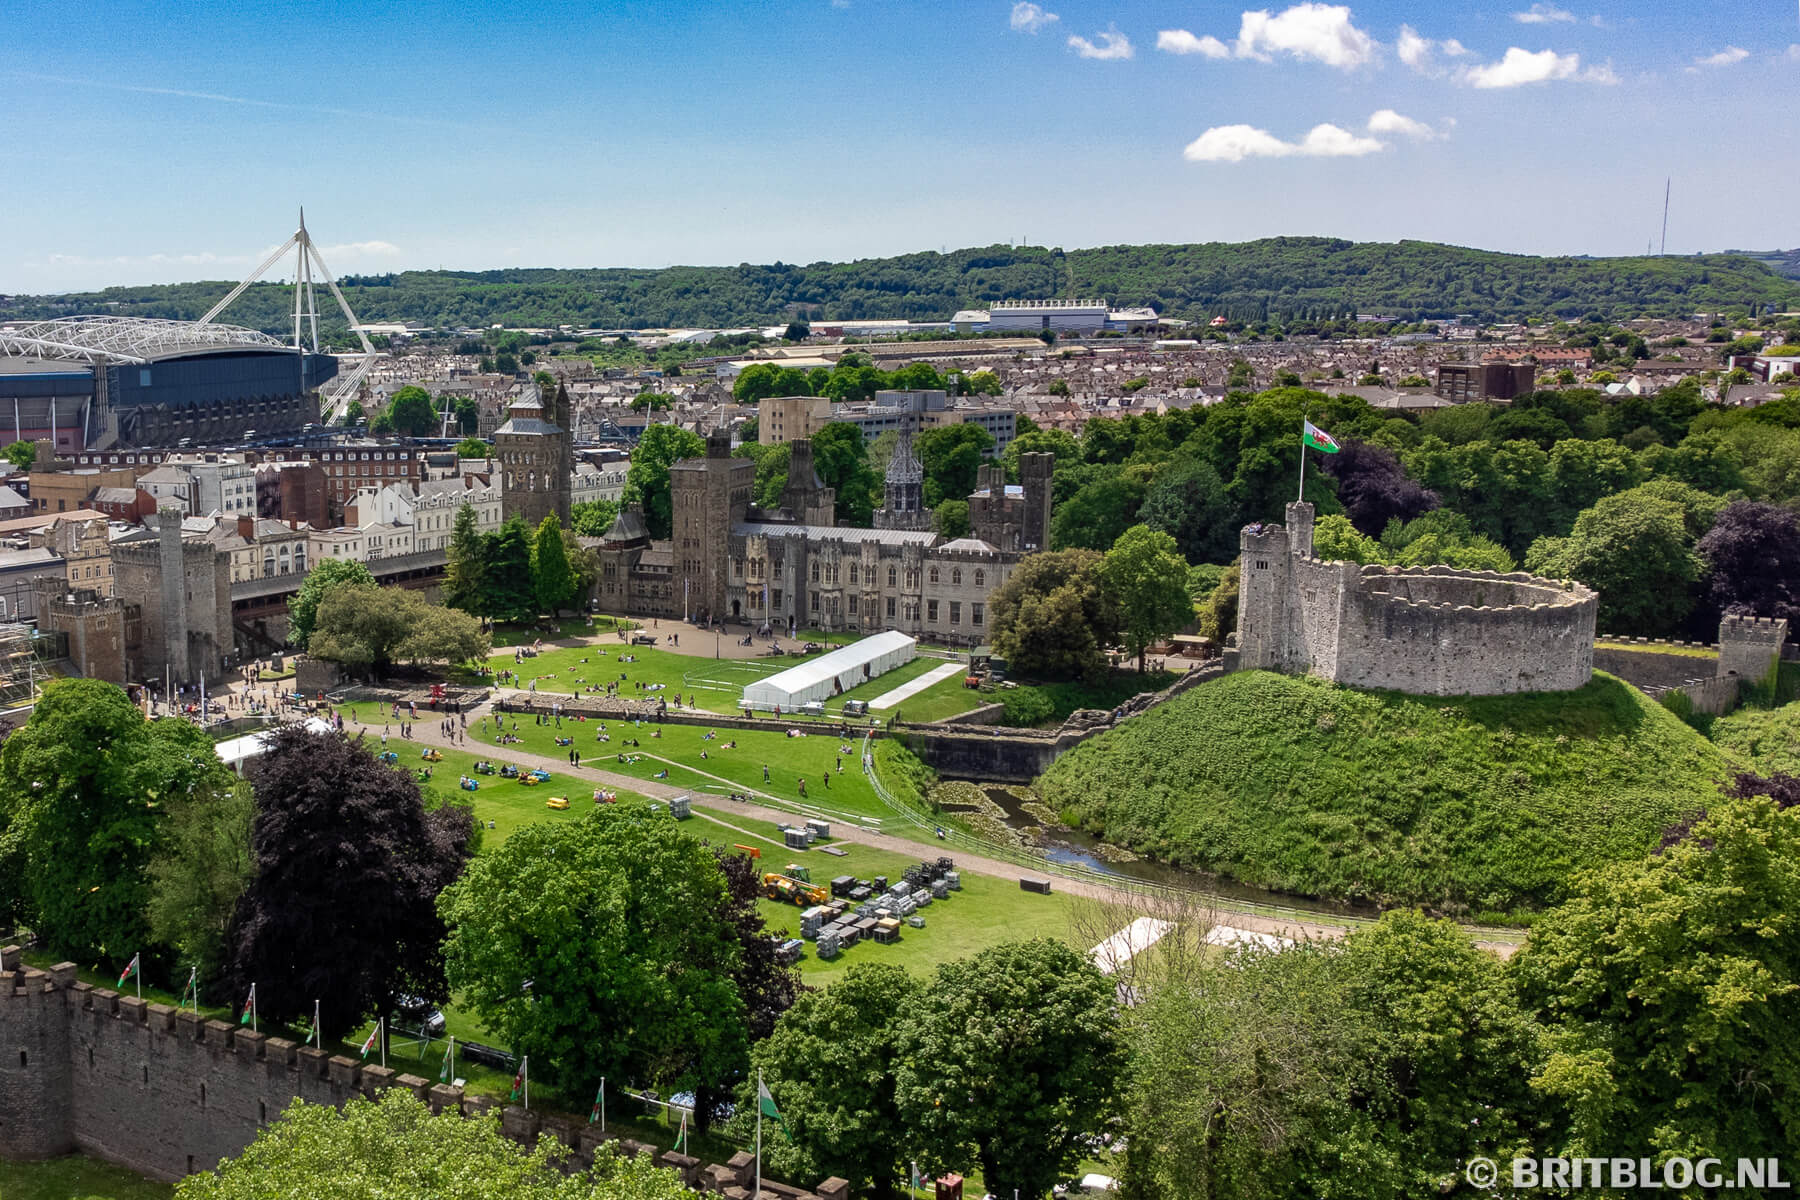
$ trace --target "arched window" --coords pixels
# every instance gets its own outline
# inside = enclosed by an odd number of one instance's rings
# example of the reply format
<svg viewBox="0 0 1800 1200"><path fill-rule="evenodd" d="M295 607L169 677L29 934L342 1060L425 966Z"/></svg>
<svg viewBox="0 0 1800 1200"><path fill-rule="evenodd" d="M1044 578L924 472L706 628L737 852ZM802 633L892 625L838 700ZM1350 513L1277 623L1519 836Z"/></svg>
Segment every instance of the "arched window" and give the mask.
<svg viewBox="0 0 1800 1200"><path fill-rule="evenodd" d="M951 581L953 586L961 586L962 582L962 573L960 568L953 568Z"/></svg>
<svg viewBox="0 0 1800 1200"><path fill-rule="evenodd" d="M940 573L938 567L934 566L929 569L929 582L933 585L937 585L940 580Z"/></svg>
<svg viewBox="0 0 1800 1200"><path fill-rule="evenodd" d="M893 587L897 585L897 568L890 566L887 573L887 583L889 587Z"/></svg>
<svg viewBox="0 0 1800 1200"><path fill-rule="evenodd" d="M974 574L974 586L979 587L985 586L985 570L977 568Z"/></svg>

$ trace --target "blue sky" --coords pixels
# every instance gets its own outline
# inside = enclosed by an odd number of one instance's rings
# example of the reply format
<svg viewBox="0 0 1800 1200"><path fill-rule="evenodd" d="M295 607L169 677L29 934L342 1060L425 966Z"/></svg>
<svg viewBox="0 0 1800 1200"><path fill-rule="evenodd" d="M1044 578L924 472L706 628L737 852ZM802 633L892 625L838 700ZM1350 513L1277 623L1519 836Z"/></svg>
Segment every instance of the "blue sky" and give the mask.
<svg viewBox="0 0 1800 1200"><path fill-rule="evenodd" d="M291 230L300 204L334 271L815 261L1024 240L1063 247L1321 234L1364 240L1426 239L1533 253L1639 254L1659 233L1664 177L1673 176L1670 252L1800 243L1800 165L1792 141L1800 99L1800 8L1795 0L1301 4L839 0L750 3L129 3L52 5L0 0L0 106L10 131L0 166L0 293L242 276Z"/></svg>

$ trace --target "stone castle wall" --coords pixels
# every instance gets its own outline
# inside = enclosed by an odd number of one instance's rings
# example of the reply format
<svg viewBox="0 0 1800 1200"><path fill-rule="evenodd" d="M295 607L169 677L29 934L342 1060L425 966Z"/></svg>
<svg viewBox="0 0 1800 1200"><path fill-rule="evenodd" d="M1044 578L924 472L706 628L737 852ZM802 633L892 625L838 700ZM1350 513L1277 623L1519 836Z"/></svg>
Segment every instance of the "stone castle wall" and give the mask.
<svg viewBox="0 0 1800 1200"><path fill-rule="evenodd" d="M1289 504L1286 526L1249 526L1241 533L1242 586L1235 666L1312 674L1346 685L1432 695L1480 695L1576 689L1591 679L1597 595L1584 587L1517 573L1472 572L1446 567L1411 569L1318 560L1312 556L1312 505Z"/></svg>
<svg viewBox="0 0 1800 1200"><path fill-rule="evenodd" d="M464 1095L464 1089L362 1062L80 982L71 963L40 971L20 966L18 948L0 949L0 1156L35 1160L80 1150L158 1179L175 1180L239 1153L296 1098L336 1105L392 1087L405 1088L439 1112L447 1109L473 1116L496 1106L489 1099ZM577 1162L590 1163L596 1153L652 1150L573 1120L506 1105L500 1112L502 1133L528 1145L545 1133L557 1139ZM749 1182L749 1154L737 1154L728 1165L709 1165L673 1152L656 1155L659 1165L676 1169L688 1186L725 1195ZM783 1200L844 1200L845 1181L829 1178L812 1193L764 1180L764 1191Z"/></svg>

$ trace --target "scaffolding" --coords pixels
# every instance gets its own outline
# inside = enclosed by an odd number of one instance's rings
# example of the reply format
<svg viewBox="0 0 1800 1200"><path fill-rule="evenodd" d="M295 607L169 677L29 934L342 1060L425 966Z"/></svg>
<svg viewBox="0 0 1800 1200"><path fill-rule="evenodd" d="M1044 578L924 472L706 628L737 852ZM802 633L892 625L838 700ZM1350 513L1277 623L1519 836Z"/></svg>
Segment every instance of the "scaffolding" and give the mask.
<svg viewBox="0 0 1800 1200"><path fill-rule="evenodd" d="M34 629L27 625L15 623L0 623L0 710L8 710L28 705L35 699L39 687L46 674L45 651Z"/></svg>

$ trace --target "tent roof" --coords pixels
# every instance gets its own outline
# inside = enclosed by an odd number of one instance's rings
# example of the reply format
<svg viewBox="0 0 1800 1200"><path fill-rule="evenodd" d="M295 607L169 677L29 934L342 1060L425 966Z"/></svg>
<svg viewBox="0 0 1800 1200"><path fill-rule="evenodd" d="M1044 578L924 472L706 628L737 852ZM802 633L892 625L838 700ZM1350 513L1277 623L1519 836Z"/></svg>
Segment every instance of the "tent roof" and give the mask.
<svg viewBox="0 0 1800 1200"><path fill-rule="evenodd" d="M860 640L756 682L749 687L782 689L791 694L798 694L814 686L831 680L845 672L874 661L885 655L916 646L915 639L901 632L889 630Z"/></svg>

